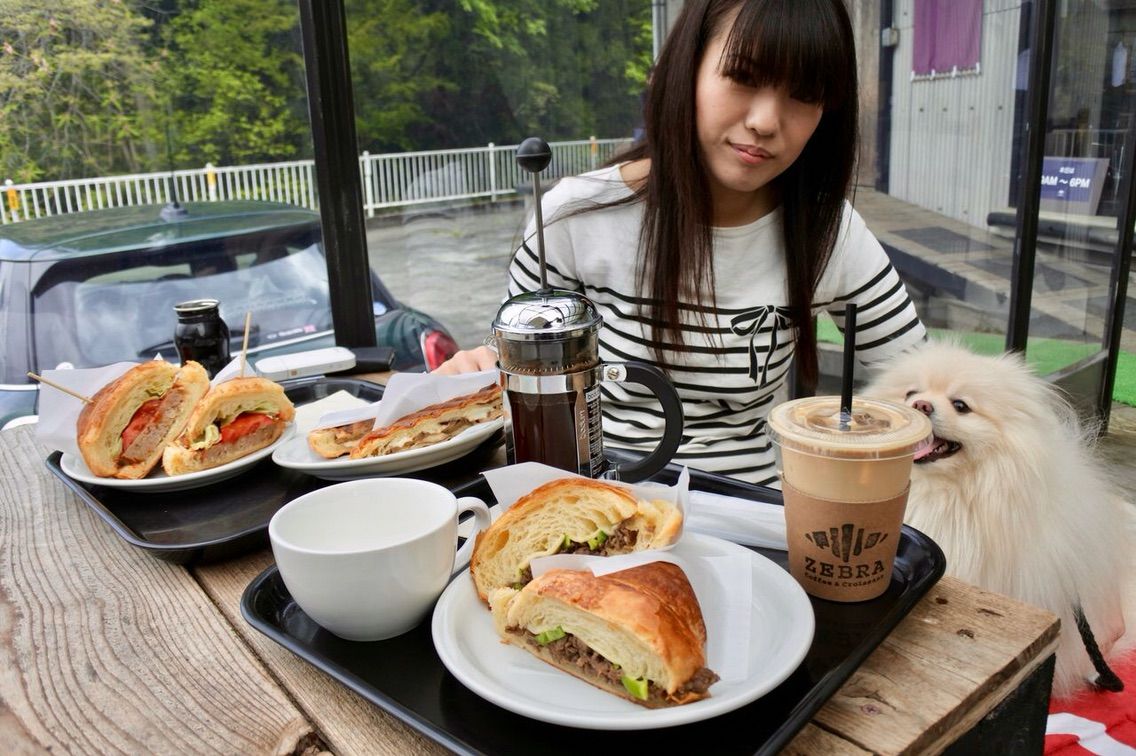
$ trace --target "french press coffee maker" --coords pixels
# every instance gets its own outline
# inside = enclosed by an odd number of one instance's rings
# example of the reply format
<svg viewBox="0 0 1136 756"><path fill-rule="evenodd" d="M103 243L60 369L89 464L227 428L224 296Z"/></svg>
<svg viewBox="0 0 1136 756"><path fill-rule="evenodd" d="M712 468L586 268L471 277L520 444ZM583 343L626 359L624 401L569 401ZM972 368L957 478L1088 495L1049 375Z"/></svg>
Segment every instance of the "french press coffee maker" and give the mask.
<svg viewBox="0 0 1136 756"><path fill-rule="evenodd" d="M492 327L498 355L499 380L503 390L507 456L509 463L535 461L590 477L614 478L632 482L644 479L661 469L670 460L680 444L684 417L678 394L661 370L640 362L600 362L597 337L603 321L593 302L578 292L552 288L547 283L539 174L551 161L551 151L546 141L533 137L520 144L516 162L533 177L541 289L511 297L500 307ZM603 454L600 384L604 382L627 382L645 385L659 399L664 415L664 435L653 452L635 461L610 464Z"/></svg>

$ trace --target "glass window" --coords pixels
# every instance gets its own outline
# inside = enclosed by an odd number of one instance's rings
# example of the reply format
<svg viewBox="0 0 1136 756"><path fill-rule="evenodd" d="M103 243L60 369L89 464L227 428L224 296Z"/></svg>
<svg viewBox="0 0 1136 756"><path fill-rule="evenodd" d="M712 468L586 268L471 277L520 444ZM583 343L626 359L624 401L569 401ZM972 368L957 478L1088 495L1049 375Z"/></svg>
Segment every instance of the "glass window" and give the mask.
<svg viewBox="0 0 1136 756"><path fill-rule="evenodd" d="M646 0L501 0L467 4L348 0L347 18L371 264L397 299L440 319L464 349L481 343L506 292L506 266L531 206L532 183L515 165L515 147L527 136L541 136L552 144L554 159L542 176L545 189L559 177L595 169L628 143L641 125L641 96L652 57L652 3Z"/></svg>
<svg viewBox="0 0 1136 756"><path fill-rule="evenodd" d="M34 346L38 365L53 367L64 360L82 368L119 361L152 358L157 353L175 360L172 338L176 321L171 304L204 297L221 300L223 317L231 328L234 352L240 348L245 312L256 313L249 337L250 350L297 338L311 338L332 330L326 265L318 240L318 227L314 225L289 232L232 237L41 263L32 301Z"/></svg>

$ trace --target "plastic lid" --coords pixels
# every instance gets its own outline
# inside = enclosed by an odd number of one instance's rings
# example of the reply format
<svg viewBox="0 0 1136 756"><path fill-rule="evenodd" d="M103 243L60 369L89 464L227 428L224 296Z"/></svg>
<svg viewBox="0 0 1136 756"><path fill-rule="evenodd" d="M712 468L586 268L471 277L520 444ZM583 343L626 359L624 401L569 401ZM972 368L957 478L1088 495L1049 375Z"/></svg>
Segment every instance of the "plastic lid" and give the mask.
<svg viewBox="0 0 1136 756"><path fill-rule="evenodd" d="M583 295L568 290L550 289L545 291L525 292L509 299L500 307L492 326L496 335L507 340L534 340L570 338L600 327L602 319L593 303Z"/></svg>
<svg viewBox="0 0 1136 756"><path fill-rule="evenodd" d="M932 441L932 425L924 414L907 406L874 399L854 398L851 417L845 425L841 423L840 396L820 396L798 399L778 405L770 413L767 425L771 438L782 447L817 456L865 459L885 459L913 454Z"/></svg>

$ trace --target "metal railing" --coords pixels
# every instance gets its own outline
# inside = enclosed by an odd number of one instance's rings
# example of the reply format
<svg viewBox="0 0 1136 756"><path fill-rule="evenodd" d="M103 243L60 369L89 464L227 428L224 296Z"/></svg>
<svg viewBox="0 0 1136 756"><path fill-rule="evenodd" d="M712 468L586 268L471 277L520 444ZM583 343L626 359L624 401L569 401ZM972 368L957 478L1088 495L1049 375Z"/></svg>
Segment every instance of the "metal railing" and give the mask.
<svg viewBox="0 0 1136 756"><path fill-rule="evenodd" d="M0 224L102 208L167 203L176 197L179 201L263 200L319 209L313 160L236 166L215 166L208 164L202 168L167 172L19 184L6 180L0 200ZM516 193L517 185L525 181L515 163L517 145L489 145L485 147L372 155L365 151L360 157L360 173L364 190L364 208L370 218L384 208L487 197L491 200ZM627 139L592 139L550 143L554 157L544 175L547 181L595 169L631 142Z"/></svg>

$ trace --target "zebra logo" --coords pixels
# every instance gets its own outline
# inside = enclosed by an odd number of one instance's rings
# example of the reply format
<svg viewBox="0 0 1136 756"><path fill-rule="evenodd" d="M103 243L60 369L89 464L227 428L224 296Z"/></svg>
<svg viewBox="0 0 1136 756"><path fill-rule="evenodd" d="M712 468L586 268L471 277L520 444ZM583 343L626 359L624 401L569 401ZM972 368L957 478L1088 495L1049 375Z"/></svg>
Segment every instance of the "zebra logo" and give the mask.
<svg viewBox="0 0 1136 756"><path fill-rule="evenodd" d="M865 528L858 528L852 523L846 523L838 527L831 527L827 531L819 530L804 534L806 538L822 549L831 549L832 554L843 562L848 563L851 557L858 557L864 552L884 542L887 537L887 533L877 531L865 534Z"/></svg>

